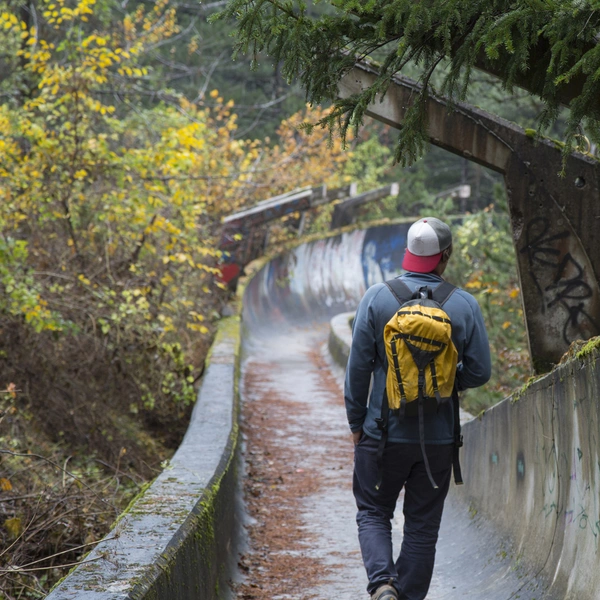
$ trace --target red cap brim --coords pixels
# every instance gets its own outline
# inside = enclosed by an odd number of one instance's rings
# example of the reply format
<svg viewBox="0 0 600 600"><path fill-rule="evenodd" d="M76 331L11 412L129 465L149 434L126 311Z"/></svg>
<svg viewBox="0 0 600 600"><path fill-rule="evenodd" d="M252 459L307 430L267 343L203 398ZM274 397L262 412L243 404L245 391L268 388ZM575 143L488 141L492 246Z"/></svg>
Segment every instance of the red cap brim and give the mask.
<svg viewBox="0 0 600 600"><path fill-rule="evenodd" d="M402 268L407 271L422 273L428 273L434 270L439 263L442 257L443 252L430 256L418 256L413 254L407 249L406 249L402 264Z"/></svg>

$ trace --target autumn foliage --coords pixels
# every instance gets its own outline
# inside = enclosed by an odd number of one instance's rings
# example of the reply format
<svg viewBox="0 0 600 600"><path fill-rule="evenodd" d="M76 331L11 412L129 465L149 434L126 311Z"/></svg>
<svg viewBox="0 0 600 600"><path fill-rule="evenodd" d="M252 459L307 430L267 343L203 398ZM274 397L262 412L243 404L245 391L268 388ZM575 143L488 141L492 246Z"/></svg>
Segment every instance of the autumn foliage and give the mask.
<svg viewBox="0 0 600 600"><path fill-rule="evenodd" d="M4 546L27 539L31 544L17 544L2 560L12 566L96 539L143 479L152 476L179 441L196 392L212 330L227 295L215 280L221 217L241 207L297 187L332 182L345 158L339 145L328 146L321 135L306 136L295 127L304 117L296 116L281 125L278 140L262 142L237 138L235 107L214 90L196 104L164 91L157 103L141 98L139 82L154 77L145 57L152 47L179 31L174 11L165 0L146 7L139 5L121 19L104 25L94 0L46 0L35 9L36 25L6 5L0 11L0 43L9 55L10 78L18 92L0 107L0 373L5 391L0 398L3 419L0 429L2 492L16 499L2 505ZM42 527L40 503L74 491L75 519L49 520ZM14 574L13 584L42 595L47 577L34 570L33 581ZM107 511L96 490L87 504L81 487L117 488ZM65 562L63 557L45 562L44 568ZM95 518L81 516L84 505ZM70 458L69 468L54 469ZM26 432L36 430L35 440Z"/></svg>

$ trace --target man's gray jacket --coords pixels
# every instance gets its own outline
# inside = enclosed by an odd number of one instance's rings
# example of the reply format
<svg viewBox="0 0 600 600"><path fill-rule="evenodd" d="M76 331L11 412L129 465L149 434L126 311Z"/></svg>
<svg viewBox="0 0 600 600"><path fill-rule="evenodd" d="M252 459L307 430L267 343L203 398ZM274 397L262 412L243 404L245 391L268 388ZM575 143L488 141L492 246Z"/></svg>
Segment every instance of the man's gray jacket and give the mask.
<svg viewBox="0 0 600 600"><path fill-rule="evenodd" d="M353 335L345 382L345 404L351 432L362 430L371 437L381 439L381 434L374 419L381 417L381 404L385 387L387 363L383 339L384 326L399 308L398 302L386 285L380 282L369 288L360 302L353 324ZM458 352L457 382L459 390L481 386L489 380L491 373L491 363L488 339L480 308L474 296L458 288L443 306L452 321L452 338ZM437 414L425 417L425 442L429 444L449 444L454 442L454 424L452 402L443 404ZM388 427L388 442L419 443L419 431L416 417L405 417L403 423L391 414ZM428 286L433 289L444 280L433 273L424 274L408 272L401 276L402 281L413 291L422 286ZM370 397L371 374L373 379Z"/></svg>

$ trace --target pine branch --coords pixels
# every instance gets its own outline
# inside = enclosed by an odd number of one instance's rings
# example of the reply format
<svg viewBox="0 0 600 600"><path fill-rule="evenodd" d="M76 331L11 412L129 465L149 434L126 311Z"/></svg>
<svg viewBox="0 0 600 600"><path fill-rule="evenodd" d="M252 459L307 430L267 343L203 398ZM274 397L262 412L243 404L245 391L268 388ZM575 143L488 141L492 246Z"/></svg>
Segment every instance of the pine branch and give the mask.
<svg viewBox="0 0 600 600"><path fill-rule="evenodd" d="M570 151L575 135L584 122L593 132L600 130L600 14L593 5L576 4L568 0L435 0L425 3L409 0L331 1L325 15L309 16L303 2L272 0L231 0L226 8L214 18L236 20L237 52L252 52L257 62L261 53L283 63L282 71L288 81L299 80L310 104L335 101L335 112L320 126L339 127L344 139L348 126L356 127L362 120L369 102L386 90L391 78L402 70L409 61L421 69L421 81L429 84L441 64L447 65L441 76L441 89L451 99L465 99L474 69L483 70L499 78L507 91L519 85L540 97L545 107L539 123L545 127L555 122L560 104L570 105L566 152ZM367 57L379 60L379 75L371 88L343 101L336 100L338 83L354 64ZM417 98L404 123L397 150L397 158L413 160L422 146L425 92Z"/></svg>

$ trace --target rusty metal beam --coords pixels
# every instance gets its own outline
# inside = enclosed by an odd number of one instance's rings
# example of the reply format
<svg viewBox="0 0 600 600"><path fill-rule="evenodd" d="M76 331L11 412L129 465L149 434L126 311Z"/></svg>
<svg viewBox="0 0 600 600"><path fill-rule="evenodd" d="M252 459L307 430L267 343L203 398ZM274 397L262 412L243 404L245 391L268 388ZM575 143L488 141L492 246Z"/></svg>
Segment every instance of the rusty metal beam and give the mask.
<svg viewBox="0 0 600 600"><path fill-rule="evenodd" d="M600 218L600 165L593 157L573 152L567 159L564 178L559 175L562 169L561 147L546 139L536 140L518 126L466 104L448 104L444 98L431 96L427 104L429 134L431 143L501 173L505 179L531 357L536 372L545 372L557 363L573 341L600 335ZM368 115L397 128L401 127L407 110L420 87L413 81L400 76L393 79L385 95L370 106ZM348 73L340 84L339 96L346 97L370 86L376 77L376 71L371 66L359 64Z"/></svg>

